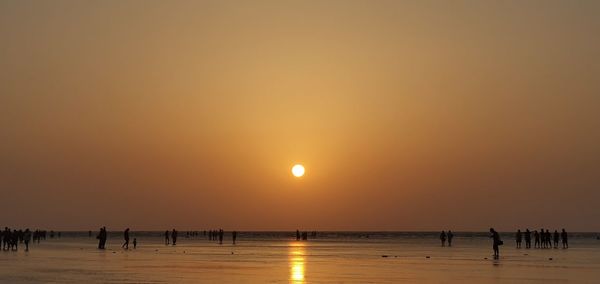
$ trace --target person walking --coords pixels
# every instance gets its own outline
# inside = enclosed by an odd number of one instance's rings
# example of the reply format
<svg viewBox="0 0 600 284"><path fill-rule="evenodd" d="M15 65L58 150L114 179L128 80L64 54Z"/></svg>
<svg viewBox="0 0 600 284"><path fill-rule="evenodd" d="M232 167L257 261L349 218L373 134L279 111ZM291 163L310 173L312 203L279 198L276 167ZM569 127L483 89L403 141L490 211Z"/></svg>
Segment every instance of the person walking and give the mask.
<svg viewBox="0 0 600 284"><path fill-rule="evenodd" d="M130 238L129 233L130 229L128 227L124 232L124 242L122 246L122 248L128 249L129 242Z"/></svg>

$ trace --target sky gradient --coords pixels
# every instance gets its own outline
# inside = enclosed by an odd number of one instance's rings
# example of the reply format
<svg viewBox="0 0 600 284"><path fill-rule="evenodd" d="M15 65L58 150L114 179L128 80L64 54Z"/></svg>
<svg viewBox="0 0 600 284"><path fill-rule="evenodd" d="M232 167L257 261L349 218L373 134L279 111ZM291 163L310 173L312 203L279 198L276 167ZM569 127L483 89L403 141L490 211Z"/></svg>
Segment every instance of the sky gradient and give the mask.
<svg viewBox="0 0 600 284"><path fill-rule="evenodd" d="M0 212L3 226L85 231L105 225L112 229L217 228L244 230L485 230L491 226L504 230L565 227L572 231L600 231L600 1L12 1L0 0ZM294 163L304 163L307 173L299 180L289 173Z"/></svg>

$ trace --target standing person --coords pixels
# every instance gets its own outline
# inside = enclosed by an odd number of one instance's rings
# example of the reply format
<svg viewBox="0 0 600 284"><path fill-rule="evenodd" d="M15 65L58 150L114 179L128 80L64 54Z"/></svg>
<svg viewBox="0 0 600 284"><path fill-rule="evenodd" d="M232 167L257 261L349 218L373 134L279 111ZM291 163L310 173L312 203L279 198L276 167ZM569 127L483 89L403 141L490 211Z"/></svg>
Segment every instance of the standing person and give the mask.
<svg viewBox="0 0 600 284"><path fill-rule="evenodd" d="M448 246L452 247L450 246L452 246L452 241L454 236L452 232L451 231L450 229L447 234L448 242Z"/></svg>
<svg viewBox="0 0 600 284"><path fill-rule="evenodd" d="M170 243L169 238L169 232L167 229L164 234L165 238L165 245L168 245Z"/></svg>
<svg viewBox="0 0 600 284"><path fill-rule="evenodd" d="M492 228L490 228L490 234L491 232L490 238L494 239L493 240L493 244L494 258L499 258L499 246L503 244L503 243L500 239L498 232L497 232Z"/></svg>
<svg viewBox="0 0 600 284"><path fill-rule="evenodd" d="M28 250L29 243L31 239L31 231L27 228L24 232L23 236L23 240L25 245L25 251L29 251Z"/></svg>
<svg viewBox="0 0 600 284"><path fill-rule="evenodd" d="M534 246L535 248L539 248L540 246L540 236L538 231L536 229L534 232Z"/></svg>
<svg viewBox="0 0 600 284"><path fill-rule="evenodd" d="M4 250L8 250L9 249L9 245L11 240L11 232L9 228L7 227L5 227L3 234L3 248Z"/></svg>
<svg viewBox="0 0 600 284"><path fill-rule="evenodd" d="M299 230L296 230L296 240L299 241L300 239L300 234Z"/></svg>
<svg viewBox="0 0 600 284"><path fill-rule="evenodd" d="M173 229L171 234L172 244L174 246L176 245L177 237L178 232L174 229Z"/></svg>
<svg viewBox="0 0 600 284"><path fill-rule="evenodd" d="M123 243L122 248L128 249L129 242L130 238L129 233L130 229L128 227L124 232L124 245Z"/></svg>
<svg viewBox="0 0 600 284"><path fill-rule="evenodd" d="M104 250L106 245L108 234L106 227L104 225L103 230L102 247Z"/></svg>
<svg viewBox="0 0 600 284"><path fill-rule="evenodd" d="M516 234L516 246L517 248L521 248L522 236L522 234L519 228Z"/></svg>
<svg viewBox="0 0 600 284"><path fill-rule="evenodd" d="M531 233L527 228L525 232L525 236L526 248L528 248L528 250L531 246Z"/></svg>
<svg viewBox="0 0 600 284"><path fill-rule="evenodd" d="M99 239L98 248L99 249L105 249L105 244L107 236L106 232L106 228L105 227L101 227L99 233L97 236L98 241Z"/></svg>
<svg viewBox="0 0 600 284"><path fill-rule="evenodd" d="M541 229L540 235L541 243L542 248L546 248L547 241L546 240L546 234L544 229Z"/></svg>
<svg viewBox="0 0 600 284"><path fill-rule="evenodd" d="M102 249L102 243L101 238L102 232L102 228L100 228L99 231L98 236L97 234L96 238L98 241L98 249Z"/></svg>
<svg viewBox="0 0 600 284"><path fill-rule="evenodd" d="M235 246L237 237L237 232L235 231L233 231L232 234L232 242Z"/></svg>
<svg viewBox="0 0 600 284"><path fill-rule="evenodd" d="M137 240L135 237L133 240L134 249L136 249L137 245Z"/></svg>
<svg viewBox="0 0 600 284"><path fill-rule="evenodd" d="M107 230L105 226L104 226L102 230L102 249L105 249L107 238Z"/></svg>
<svg viewBox="0 0 600 284"><path fill-rule="evenodd" d="M556 229L553 235L554 247L554 248L558 248L559 240L560 239L559 234L557 230Z"/></svg>
<svg viewBox="0 0 600 284"><path fill-rule="evenodd" d="M442 247L446 246L445 245L446 239L446 235L444 231L441 231L439 238L440 238Z"/></svg>
<svg viewBox="0 0 600 284"><path fill-rule="evenodd" d="M11 246L12 244L12 249L16 251L18 250L19 236L18 231L15 229L14 228L12 235L12 239Z"/></svg>
<svg viewBox="0 0 600 284"><path fill-rule="evenodd" d="M563 228L561 233L561 237L562 241L563 249L565 249L569 247L568 244L568 235L564 228Z"/></svg>
<svg viewBox="0 0 600 284"><path fill-rule="evenodd" d="M219 244L222 244L223 242L224 233L223 229L219 229Z"/></svg>
<svg viewBox="0 0 600 284"><path fill-rule="evenodd" d="M0 232L0 236L2 237L2 247L0 247L0 249L4 249L5 251L7 243L8 239L8 236L5 231L9 229L6 227L4 227L4 231Z"/></svg>
<svg viewBox="0 0 600 284"><path fill-rule="evenodd" d="M546 247L548 248L552 248L552 235L549 231L549 229L546 229L545 237L546 239L546 244L547 242Z"/></svg>

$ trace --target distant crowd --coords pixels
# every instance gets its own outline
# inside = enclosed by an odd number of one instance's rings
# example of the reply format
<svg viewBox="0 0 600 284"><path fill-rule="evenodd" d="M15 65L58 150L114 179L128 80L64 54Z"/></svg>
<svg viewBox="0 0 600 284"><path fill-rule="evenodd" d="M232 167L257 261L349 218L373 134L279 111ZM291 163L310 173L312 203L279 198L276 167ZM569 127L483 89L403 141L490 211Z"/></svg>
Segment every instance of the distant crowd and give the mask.
<svg viewBox="0 0 600 284"><path fill-rule="evenodd" d="M564 228L560 233L556 230L552 234L548 229L544 230L542 227L539 232L536 230L532 232L527 228L524 233L520 229L515 233L516 248L522 248L523 238L525 242L525 248L531 248L532 236L534 241L534 248L558 248L560 243L562 243L562 248L566 250L569 246L568 241L568 234ZM490 228L490 236L493 240L493 248L495 257L499 256L499 246L504 244L499 235L493 228ZM449 229L448 232L442 231L439 236L441 242L441 246L446 246L446 240L449 246L451 246L454 235Z"/></svg>
<svg viewBox="0 0 600 284"><path fill-rule="evenodd" d="M566 250L569 246L568 242L569 236L565 229L563 228L561 234L556 229L553 234L547 229L545 230L542 228L539 233L536 229L533 233L534 248L559 248L559 242L562 241L562 248ZM515 234L516 248L521 248L523 239L525 239L525 245L527 249L531 248L532 233L528 228L523 233L519 228ZM493 241L494 258L499 258L499 246L503 245L503 242L500 238L499 233L492 228L490 228L490 237Z"/></svg>
<svg viewBox="0 0 600 284"><path fill-rule="evenodd" d="M527 229L523 232L519 229L515 234L516 248L521 248L524 240L526 249L532 248L532 242L534 248L559 248L561 244L563 249L569 248L569 236L564 227L560 232L555 229L553 233L547 229L543 229L531 231ZM39 243L42 240L46 240L47 236L51 238L55 238L55 231L36 230L32 232L28 229L22 230L10 229L6 226L4 230L0 230L0 249L6 251L10 250L17 251L20 243L25 246L25 251L29 250L30 241ZM207 237L209 241L215 241L219 244L223 244L225 232L222 228L208 231L186 231L185 238L197 237L201 235ZM490 237L493 242L494 257L499 257L499 249L504 243L500 238L499 233L490 227ZM453 243L454 233L450 230L446 231L440 231L439 238L443 247L447 246L451 247ZM178 231L175 229L164 231L164 237L165 245L176 245L178 240ZM108 237L108 233L106 227L101 227L96 237L98 240L98 249L106 249L106 244ZM124 241L121 247L125 249L129 249L130 239L130 229L128 228L123 231L123 237ZM306 241L309 237L309 232L302 232L296 230L295 235L297 241ZM236 244L238 235L237 231L231 231L231 236L232 244ZM136 238L133 238L133 249L137 247L138 243ZM310 233L311 238L316 238L318 232L314 231ZM92 231L88 231L89 237L92 237ZM60 238L62 233L58 232L56 235Z"/></svg>
<svg viewBox="0 0 600 284"><path fill-rule="evenodd" d="M208 237L208 240L214 241L218 241L219 244L223 244L225 232L222 228L217 230L202 231L202 235ZM166 230L164 233L164 241L165 245L170 245L174 246L177 244L179 232L175 229L170 230ZM108 237L106 227L100 228L97 236L99 249L105 249L106 245L107 237ZM123 233L124 242L121 247L125 249L129 249L130 235L130 229L126 228ZM186 238L197 237L201 234L199 231L187 231L185 236ZM238 234L236 230L231 232L232 238L232 244L236 244ZM133 242L132 242L134 249L137 247L137 239L133 237ZM91 237L91 230L88 235Z"/></svg>
<svg viewBox="0 0 600 284"><path fill-rule="evenodd" d="M296 230L296 240L298 241L302 240L304 241L308 240L308 232L302 232L301 234L299 230ZM318 232L314 231L310 233L312 238L316 238L317 233Z"/></svg>
<svg viewBox="0 0 600 284"><path fill-rule="evenodd" d="M568 248L568 235L564 228L562 230L560 234L556 229L553 234L547 229L545 230L542 228L539 233L536 229L533 233L534 243L535 248L559 248L559 242L562 241L562 248L564 249ZM532 234L530 230L527 228L523 234L520 229L517 231L515 239L516 239L516 247L521 249L523 237L525 240L525 244L526 248L531 248L531 238Z"/></svg>
<svg viewBox="0 0 600 284"><path fill-rule="evenodd" d="M20 229L18 230L5 227L4 230L0 230L0 249L6 251L10 250L17 251L20 243L25 245L25 251L29 251L29 245L31 241L39 243L41 239L42 240L46 240L47 234L46 230L36 230L32 232L29 228L24 230ZM54 239L54 231L50 231L50 237ZM60 233L58 235L60 238Z"/></svg>

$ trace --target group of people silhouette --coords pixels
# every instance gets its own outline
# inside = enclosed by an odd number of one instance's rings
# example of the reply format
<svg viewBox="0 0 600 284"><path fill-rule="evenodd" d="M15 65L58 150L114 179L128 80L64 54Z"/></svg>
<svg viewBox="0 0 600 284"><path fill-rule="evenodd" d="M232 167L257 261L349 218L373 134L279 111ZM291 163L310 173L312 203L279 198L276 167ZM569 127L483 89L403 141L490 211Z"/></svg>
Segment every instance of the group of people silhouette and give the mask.
<svg viewBox="0 0 600 284"><path fill-rule="evenodd" d="M103 227L99 229L99 232L96 238L97 238L99 242L98 245L98 249L105 249L107 238L107 232L106 227Z"/></svg>
<svg viewBox="0 0 600 284"><path fill-rule="evenodd" d="M178 236L178 231L174 229L170 231L168 229L164 233L165 245L171 245L175 246L177 244ZM106 245L108 234L106 227L99 228L99 232L96 238L98 239L98 249L106 249ZM216 230L212 230L208 231L208 236L209 240L219 241L219 244L223 244L224 234L225 233L223 229ZM126 228L123 232L124 243L122 244L121 248L125 249L129 249L130 237L130 228ZM238 234L237 231L232 231L232 243L236 244ZM196 236L200 234L196 232L187 232L185 237ZM136 249L138 243L137 238L133 238L133 248ZM91 231L89 231L87 235L91 236ZM204 235L207 235L207 231L204 231Z"/></svg>
<svg viewBox="0 0 600 284"><path fill-rule="evenodd" d="M219 244L223 244L223 243L225 232L222 228L217 230L209 230L208 233L208 240L213 241L218 241ZM237 231L233 231L231 232L232 238L232 244L235 245L237 241L238 232Z"/></svg>
<svg viewBox="0 0 600 284"><path fill-rule="evenodd" d="M298 230L296 230L296 241L305 240L303 241L308 240L308 236L309 236L308 232L302 232L302 233ZM317 232L316 231L312 231L310 235L311 235L311 238L316 238L317 234Z"/></svg>
<svg viewBox="0 0 600 284"><path fill-rule="evenodd" d="M545 230L542 228L539 233L537 230L533 231L534 244L534 248L558 248L561 241L562 241L562 248L565 249L569 247L568 242L568 234L563 227L562 231L560 233L556 229L553 234L547 229ZM527 228L524 233L519 229L516 233L515 237L516 243L516 248L521 248L523 239L525 240L525 244L526 248L531 248L531 240L532 232Z"/></svg>
<svg viewBox="0 0 600 284"><path fill-rule="evenodd" d="M6 250L10 250L17 251L19 243L24 243L25 247L25 251L29 251L29 244L32 238L32 233L28 228L24 230L12 230L7 227L5 227L4 231L0 231L0 244L2 249L6 251ZM38 232L36 229L36 233Z"/></svg>
<svg viewBox="0 0 600 284"><path fill-rule="evenodd" d="M174 246L175 246L177 242L178 232L177 230L173 229L172 230L172 231L166 230L164 234L165 238L165 245L167 245L171 244Z"/></svg>
<svg viewBox="0 0 600 284"><path fill-rule="evenodd" d="M520 229L515 233L516 248L521 248L523 239L525 240L525 245L527 249L531 248L532 234L534 241L534 248L558 248L561 241L562 241L562 248L566 250L569 246L568 241L568 234L564 228L560 233L556 229L553 234L548 230L541 229L539 233L537 230L532 232L527 228L523 233ZM503 241L501 240L500 235L494 228L490 228L490 237L493 241L492 245L495 259L499 257L499 246L503 245ZM452 246L452 241L454 234L449 230L446 232L442 231L439 236L442 246L446 246L446 241L448 242L448 246Z"/></svg>
<svg viewBox="0 0 600 284"><path fill-rule="evenodd" d="M442 247L446 246L446 241L448 242L448 246L452 246L452 241L454 237L454 235L451 230L448 230L448 232L441 231L439 238L440 238L441 244Z"/></svg>
<svg viewBox="0 0 600 284"><path fill-rule="evenodd" d="M537 230L533 232L534 244L535 248L559 248L559 241L563 240L562 241L562 245L563 249L567 249L569 247L568 242L568 234L564 228L560 234L556 229L553 234L547 229L541 229L539 233ZM522 240L525 239L525 244L527 249L531 248L531 237L532 233L528 228L523 233L519 228L515 235L516 247L521 249L522 245ZM490 228L490 236L493 240L493 245L494 257L497 258L499 257L499 246L503 245L503 242L500 238L499 234L492 228Z"/></svg>
<svg viewBox="0 0 600 284"><path fill-rule="evenodd" d="M212 241L218 241L220 245L221 244L223 243L224 235L224 231L223 229L219 229L217 230L209 230L208 235L208 239ZM235 241L234 242L235 244Z"/></svg>
<svg viewBox="0 0 600 284"><path fill-rule="evenodd" d="M0 230L0 250L9 251L18 251L19 244L24 244L25 248L25 251L29 251L29 245L33 240L33 243L40 243L41 240L46 240L48 234L46 230L39 230L31 231L28 227L24 230L20 229L18 230L5 227L4 230ZM55 234L54 231L50 231L50 238L54 238ZM60 232L58 232L58 236L60 239Z"/></svg>

